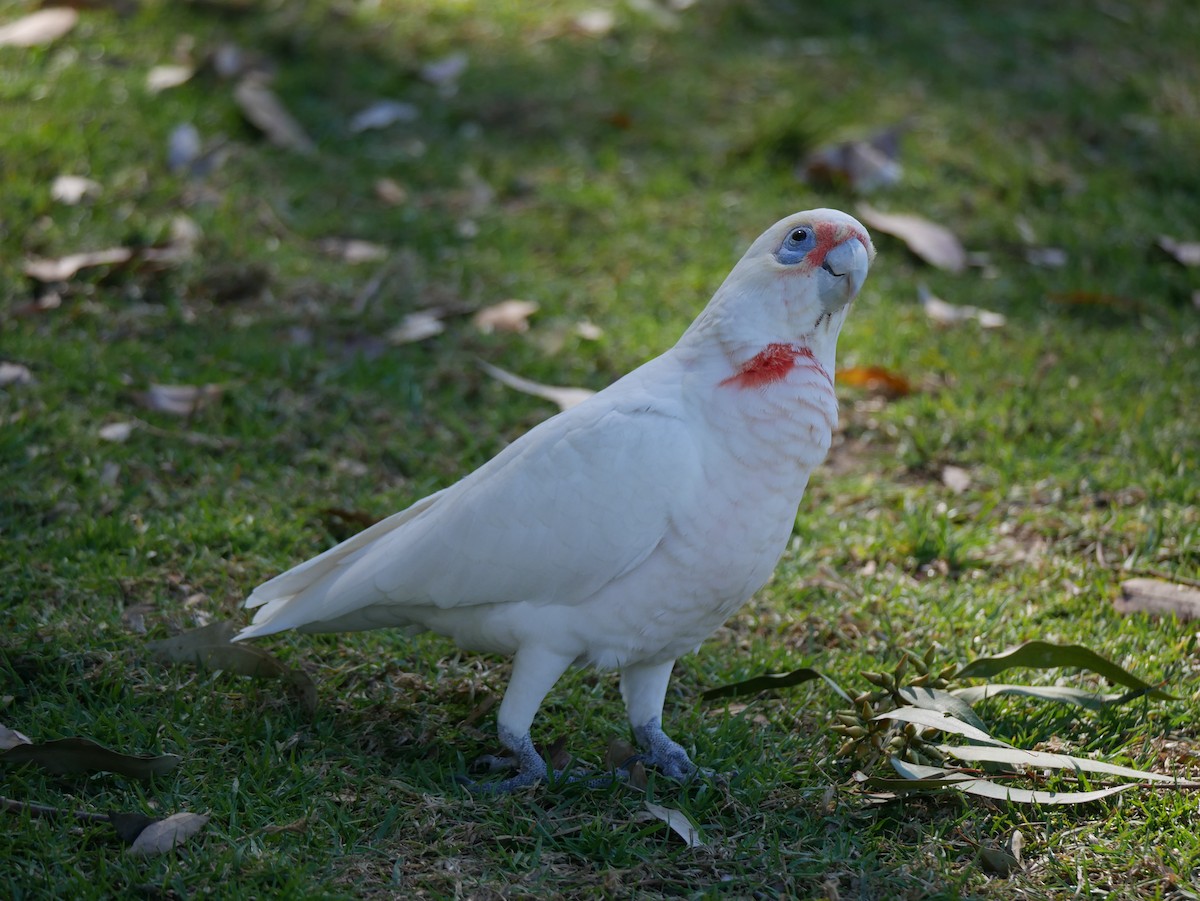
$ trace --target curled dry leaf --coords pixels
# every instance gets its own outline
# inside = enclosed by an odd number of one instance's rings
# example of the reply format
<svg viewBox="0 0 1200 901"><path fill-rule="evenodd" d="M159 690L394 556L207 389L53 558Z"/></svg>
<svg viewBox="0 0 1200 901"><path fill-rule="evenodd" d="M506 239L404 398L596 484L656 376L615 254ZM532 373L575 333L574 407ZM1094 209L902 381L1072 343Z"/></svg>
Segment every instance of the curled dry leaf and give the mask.
<svg viewBox="0 0 1200 901"><path fill-rule="evenodd" d="M32 744L32 740L18 731L9 728L0 723L0 751L4 751L20 745L25 745Z"/></svg>
<svg viewBox="0 0 1200 901"><path fill-rule="evenodd" d="M968 305L958 305L947 302L933 295L924 285L919 285L918 292L922 306L928 318L939 325L949 326L976 319L982 328L991 329L1003 327L1007 321L1003 314Z"/></svg>
<svg viewBox="0 0 1200 901"><path fill-rule="evenodd" d="M496 332L508 332L523 333L529 330L528 318L540 308L536 302L521 300L509 299L479 310L472 319L473 324L484 334L490 334Z"/></svg>
<svg viewBox="0 0 1200 901"><path fill-rule="evenodd" d="M699 830L682 811L647 801L643 803L646 810L655 818L664 822L691 848L702 848L706 846L701 838Z"/></svg>
<svg viewBox="0 0 1200 901"><path fill-rule="evenodd" d="M204 827L209 820L209 816L185 812L175 814L164 819L155 821L143 829L127 850L130 855L152 856L164 853L181 844Z"/></svg>
<svg viewBox="0 0 1200 901"><path fill-rule="evenodd" d="M1174 615L1181 621L1200 619L1200 589L1160 579L1146 578L1136 578L1122 582L1120 596L1114 599L1114 608L1121 614L1144 613L1157 617Z"/></svg>
<svg viewBox="0 0 1200 901"><path fill-rule="evenodd" d="M369 130L382 129L398 123L407 123L415 121L419 118L419 110L414 104L395 100L382 100L374 103L354 115L350 122L349 128L351 132L356 134Z"/></svg>
<svg viewBox="0 0 1200 901"><path fill-rule="evenodd" d="M869 227L901 239L915 255L933 266L952 272L962 272L966 267L968 261L966 251L955 235L948 229L917 215L907 214L883 213L866 204L859 204L857 210L859 218Z"/></svg>
<svg viewBox="0 0 1200 901"><path fill-rule="evenodd" d="M529 380L483 361L479 361L479 365L491 376L497 380L520 392L543 398L557 404L564 411L573 407L595 394L593 390L582 388L551 386Z"/></svg>
<svg viewBox="0 0 1200 901"><path fill-rule="evenodd" d="M863 389L869 392L890 398L909 396L914 390L910 381L900 374L879 366L859 366L837 370L836 380L846 385Z"/></svg>
<svg viewBox="0 0 1200 901"><path fill-rule="evenodd" d="M50 43L70 32L77 24L79 15L76 10L66 7L52 7L37 11L0 27L0 46L27 47L39 46Z"/></svg>
<svg viewBox="0 0 1200 901"><path fill-rule="evenodd" d="M134 429L138 426L136 422L125 421L112 423L102 426L98 431L98 436L103 440L115 443L122 443L128 440Z"/></svg>
<svg viewBox="0 0 1200 901"><path fill-rule="evenodd" d="M21 364L4 361L0 361L0 387L6 387L10 385L25 385L32 384L35 380L33 375L29 368Z"/></svg>
<svg viewBox="0 0 1200 901"><path fill-rule="evenodd" d="M231 621L219 621L170 638L148 642L147 646L155 657L164 662L194 665L203 670L218 670L259 679L279 679L289 686L310 713L316 710L317 694L315 685L304 671L290 668L269 653L252 645L231 642L237 628Z"/></svg>
<svg viewBox="0 0 1200 901"><path fill-rule="evenodd" d="M389 331L386 336L390 344L399 345L417 342L442 333L446 329L441 317L441 311L437 309L412 312L406 315L397 326Z"/></svg>
<svg viewBox="0 0 1200 901"><path fill-rule="evenodd" d="M366 240L329 237L317 241L317 247L322 253L350 264L359 264L369 262L375 262L386 259L391 251L386 247Z"/></svg>
<svg viewBox="0 0 1200 901"><path fill-rule="evenodd" d="M1163 235L1159 237L1157 241L1158 246L1174 259L1182 265L1189 267L1200 266L1200 241L1186 242L1178 241L1171 237Z"/></svg>
<svg viewBox="0 0 1200 901"><path fill-rule="evenodd" d="M103 250L73 254L56 259L32 259L25 262L22 272L39 281L46 282L67 281L83 269L107 265L117 265L127 263L133 259L134 251L127 247L116 247Z"/></svg>
<svg viewBox="0 0 1200 901"><path fill-rule="evenodd" d="M74 175L58 175L51 184L51 197L56 201L68 205L76 205L86 198L98 195L102 189L101 184L93 179Z"/></svg>
<svg viewBox="0 0 1200 901"><path fill-rule="evenodd" d="M150 93L155 94L183 85L193 77L195 70L193 66L187 65L158 65L149 70L146 77L146 88Z"/></svg>
<svg viewBox="0 0 1200 901"><path fill-rule="evenodd" d="M274 145L305 155L313 155L316 151L316 145L290 113L269 86L269 78L261 73L251 72L241 79L234 90L234 99L245 118L263 133Z"/></svg>
<svg viewBox="0 0 1200 901"><path fill-rule="evenodd" d="M188 385L161 385L153 384L144 392L139 392L135 396L139 403L148 409L184 417L193 415L200 409L220 398L224 388L217 384L208 384L200 386Z"/></svg>
<svg viewBox="0 0 1200 901"><path fill-rule="evenodd" d="M111 772L131 778L146 779L169 772L179 764L180 758L175 755L129 755L120 753L84 738L73 737L38 743L18 744L0 753L0 763L10 764L33 763L54 774L69 774L99 772Z"/></svg>

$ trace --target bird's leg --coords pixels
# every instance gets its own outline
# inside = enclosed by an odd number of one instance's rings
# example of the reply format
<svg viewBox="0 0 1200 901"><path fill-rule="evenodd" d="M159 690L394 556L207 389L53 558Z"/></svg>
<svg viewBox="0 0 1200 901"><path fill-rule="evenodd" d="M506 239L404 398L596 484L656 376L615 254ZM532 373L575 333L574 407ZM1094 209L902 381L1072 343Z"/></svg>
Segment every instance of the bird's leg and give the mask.
<svg viewBox="0 0 1200 901"><path fill-rule="evenodd" d="M644 753L641 759L644 763L655 767L669 777L679 780L690 778L697 770L683 747L668 737L660 726L666 692L674 661L670 661L664 664L628 666L621 671L621 690L635 738Z"/></svg>
<svg viewBox="0 0 1200 901"><path fill-rule="evenodd" d="M573 660L539 648L527 646L518 650L514 660L512 674L498 713L498 735L501 742L512 755L517 771L516 775L497 783L472 784L473 790L491 793L506 793L530 786L549 777L548 766L536 749L530 734L530 728L537 711L548 692Z"/></svg>

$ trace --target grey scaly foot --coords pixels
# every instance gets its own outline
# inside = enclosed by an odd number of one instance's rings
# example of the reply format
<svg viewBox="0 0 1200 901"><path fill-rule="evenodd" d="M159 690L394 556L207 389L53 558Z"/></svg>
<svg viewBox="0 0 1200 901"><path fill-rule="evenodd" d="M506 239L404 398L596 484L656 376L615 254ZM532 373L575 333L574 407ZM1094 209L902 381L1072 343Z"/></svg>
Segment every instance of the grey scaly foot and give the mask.
<svg viewBox="0 0 1200 901"><path fill-rule="evenodd" d="M510 793L550 779L550 771L545 761L537 751L529 733L522 736L515 735L503 728L499 728L499 738L512 755L511 759L499 758L489 755L488 764L492 771L515 766L518 774L498 782L477 782L464 776L458 778L459 782L465 785L473 792L484 794L499 794Z"/></svg>
<svg viewBox="0 0 1200 901"><path fill-rule="evenodd" d="M662 729L659 719L653 719L634 729L635 738L644 752L640 759L645 765L654 767L668 777L681 781L686 781L692 778L698 773L711 774L708 770L699 769L690 759L683 747L668 737Z"/></svg>

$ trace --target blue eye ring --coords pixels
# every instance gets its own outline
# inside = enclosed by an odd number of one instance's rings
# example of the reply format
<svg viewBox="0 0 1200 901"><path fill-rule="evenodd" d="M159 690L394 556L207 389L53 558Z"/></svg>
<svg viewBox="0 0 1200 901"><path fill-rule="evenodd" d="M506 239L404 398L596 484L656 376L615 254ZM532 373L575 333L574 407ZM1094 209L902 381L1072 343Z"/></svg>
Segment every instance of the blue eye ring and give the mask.
<svg viewBox="0 0 1200 901"><path fill-rule="evenodd" d="M791 229L775 254L777 261L786 265L792 265L803 261L807 255L816 246L815 230L808 226L800 225Z"/></svg>

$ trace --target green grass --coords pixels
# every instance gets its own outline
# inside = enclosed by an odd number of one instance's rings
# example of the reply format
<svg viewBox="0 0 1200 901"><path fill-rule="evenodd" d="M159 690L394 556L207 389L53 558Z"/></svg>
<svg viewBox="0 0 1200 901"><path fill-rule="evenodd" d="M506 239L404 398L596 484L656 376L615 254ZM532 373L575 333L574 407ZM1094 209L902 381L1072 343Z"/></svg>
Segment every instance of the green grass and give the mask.
<svg viewBox="0 0 1200 901"><path fill-rule="evenodd" d="M1183 698L1176 703L1139 702L1094 716L1005 700L982 710L999 735L1196 776L1197 658L1190 625L1119 617L1109 603L1128 570L1200 578L1197 277L1154 248L1158 234L1198 240L1200 120L1199 12L1193 3L847 4L829 9L774 0L717 0L664 16L618 3L611 35L589 38L570 25L592 3L383 3L148 4L130 16L86 10L72 34L46 49L0 49L0 359L27 365L37 381L0 389L0 721L39 740L81 734L131 753L180 753L174 775L141 785L116 776L54 777L29 768L0 769L0 796L72 809L211 813L209 827L170 856L133 859L102 828L2 814L0 896L83 897L583 896L881 897L1179 897L1200 878L1196 801L1182 792L1132 792L1084 809L1019 809L945 798L865 807L828 729L838 699L814 686L736 706L698 703L704 689L767 671L814 665L849 687L913 649L958 662L1031 638L1084 643ZM669 730L728 782L651 785L647 797L687 812L712 847L690 852L659 824L638 819L644 796L630 789L545 788L504 799L474 799L452 779L494 746L491 716L470 713L505 686L506 663L384 633L275 639L264 643L317 681L321 703L311 718L274 684L160 666L144 641L231 616L252 586L332 544L327 507L385 515L465 474L550 412L484 377L476 357L549 383L601 387L674 341L753 237L782 214L818 205L853 209L856 197L799 183L794 164L818 143L907 119L901 184L869 199L881 209L921 213L950 227L991 264L956 276L928 269L888 236L842 338L840 365L886 365L921 388L890 403L842 387L842 438L802 504L794 541L771 583L696 655L680 662L668 701ZM145 72L189 44L196 59L228 40L272 61L277 91L320 147L311 159L273 148L240 119L229 84L210 71L158 97L144 90ZM41 290L20 273L24 258L164 240L181 212L204 234L193 260L166 270L88 271L62 288L58 308L29 313ZM625 726L613 678L577 672L559 684L538 720L536 739L570 736L569 751L594 768ZM529 336L479 335L464 318L423 344L390 347L381 337L409 311L448 300L483 306L511 296L541 303ZM315 242L329 236L366 238L395 248L393 267L361 313L354 302L379 265L351 266L320 255ZM225 164L201 180L167 171L166 137L184 121L226 148ZM225 393L186 423L135 404L149 383L215 384ZM920 282L945 299L1005 313L1005 329L936 328L915 301ZM354 137L347 119L377 97L405 98L421 107L420 121ZM979 866L977 848L1017 829L1026 837L1027 870L1002 879ZM471 55L457 94L445 98L415 75L422 63L459 49ZM95 177L104 193L74 208L50 200L49 181L62 172ZM1059 270L1024 263L1018 219L1069 257ZM101 440L99 427L136 418L144 424L122 445ZM390 207L373 194L383 176L404 184L409 201ZM938 478L947 463L969 470L971 487L955 495ZM582 318L605 329L596 343L570 335ZM266 283L245 297L221 289L230 282ZM24 2L0 5L0 21L33 9ZM481 204L470 187L481 178L495 193ZM1121 303L1062 304L1069 294Z"/></svg>

